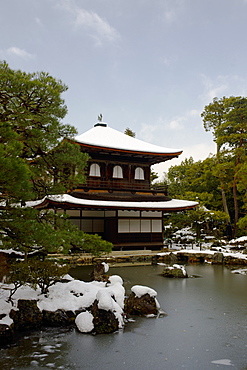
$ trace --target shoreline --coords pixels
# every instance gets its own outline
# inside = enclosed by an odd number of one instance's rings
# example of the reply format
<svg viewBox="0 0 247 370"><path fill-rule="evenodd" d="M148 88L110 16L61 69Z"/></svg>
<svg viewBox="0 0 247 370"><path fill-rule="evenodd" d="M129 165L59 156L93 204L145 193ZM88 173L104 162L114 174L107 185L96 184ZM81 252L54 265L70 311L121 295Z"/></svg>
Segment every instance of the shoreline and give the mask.
<svg viewBox="0 0 247 370"><path fill-rule="evenodd" d="M106 262L109 266L120 265L126 266L133 265L145 265L163 263L208 263L228 265L236 265L247 266L247 255L239 252L229 252L218 250L180 249L182 250L169 249L165 249L161 251L146 250L122 251L114 251L107 255L96 257L87 253L68 255L62 255L58 254L54 255L49 255L49 258L55 258L77 266L92 265L99 262Z"/></svg>

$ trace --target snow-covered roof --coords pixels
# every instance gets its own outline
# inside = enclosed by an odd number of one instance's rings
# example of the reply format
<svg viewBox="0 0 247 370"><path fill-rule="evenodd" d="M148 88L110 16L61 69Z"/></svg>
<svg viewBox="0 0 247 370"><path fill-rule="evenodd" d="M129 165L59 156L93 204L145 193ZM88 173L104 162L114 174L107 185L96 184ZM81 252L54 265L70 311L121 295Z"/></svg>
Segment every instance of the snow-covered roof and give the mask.
<svg viewBox="0 0 247 370"><path fill-rule="evenodd" d="M115 149L134 152L148 153L153 154L180 155L183 151L179 149L175 149L167 148L148 143L130 136L111 128L105 123L101 122L102 123L97 124L92 128L84 133L80 135L75 137L76 142L87 145L90 145L98 147Z"/></svg>
<svg viewBox="0 0 247 370"><path fill-rule="evenodd" d="M67 194L61 195L51 195L46 197L39 201L32 202L28 202L27 206L34 207L41 207L48 203L64 203L71 206L80 207L104 208L111 209L117 209L148 210L152 211L157 210L167 211L187 209L192 208L198 205L197 202L182 200L174 199L166 201L142 201L144 202L136 201L119 201L97 200L85 199L77 198Z"/></svg>

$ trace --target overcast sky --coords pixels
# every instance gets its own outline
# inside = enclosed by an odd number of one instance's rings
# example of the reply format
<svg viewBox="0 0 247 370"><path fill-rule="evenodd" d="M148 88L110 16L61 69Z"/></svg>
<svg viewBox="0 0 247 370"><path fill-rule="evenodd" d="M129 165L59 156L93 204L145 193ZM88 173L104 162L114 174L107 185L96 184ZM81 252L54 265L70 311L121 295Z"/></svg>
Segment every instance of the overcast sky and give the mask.
<svg viewBox="0 0 247 370"><path fill-rule="evenodd" d="M69 123L76 127L80 134L90 129L97 120L98 114L103 113L103 119L109 126L122 132L128 127L135 131L137 138L154 144L184 150L179 160L169 161L169 166L180 163L181 159L192 156L195 160L204 159L211 153L215 153L215 147L211 133L205 133L200 115L205 105L209 104L215 96L247 96L247 0L0 0L0 59L8 61L10 67L28 72L43 71L48 72L54 77L63 81L70 89L63 95L69 110L64 123ZM154 169L161 174L168 167L160 165Z"/></svg>

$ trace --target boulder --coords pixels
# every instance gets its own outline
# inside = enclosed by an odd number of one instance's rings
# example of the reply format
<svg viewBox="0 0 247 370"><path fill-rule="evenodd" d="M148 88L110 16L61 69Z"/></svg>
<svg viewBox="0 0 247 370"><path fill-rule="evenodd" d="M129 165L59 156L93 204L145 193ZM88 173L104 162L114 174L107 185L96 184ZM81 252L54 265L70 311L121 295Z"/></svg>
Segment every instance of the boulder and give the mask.
<svg viewBox="0 0 247 370"><path fill-rule="evenodd" d="M162 254L157 256L157 262L162 262L170 264L171 263L177 263L178 259L177 255L175 255L175 254L171 252L172 253L166 254Z"/></svg>
<svg viewBox="0 0 247 370"><path fill-rule="evenodd" d="M15 330L25 331L26 330L38 329L41 327L42 323L42 313L37 306L37 300L32 300L20 299L18 300L18 304L17 306L18 310L11 310L10 315L14 322L14 326Z"/></svg>
<svg viewBox="0 0 247 370"><path fill-rule="evenodd" d="M221 264L223 263L224 257L223 253L217 252L219 253L214 253L214 255L212 257L212 264Z"/></svg>
<svg viewBox="0 0 247 370"><path fill-rule="evenodd" d="M99 281L103 281L107 282L108 280L108 276L104 273L106 273L106 264L103 262L98 262L94 264L92 275L91 274L92 280Z"/></svg>
<svg viewBox="0 0 247 370"><path fill-rule="evenodd" d="M183 266L178 265L175 265L171 266L166 266L163 271L162 274L163 276L171 278L187 278L188 276L188 275L186 271Z"/></svg>
<svg viewBox="0 0 247 370"><path fill-rule="evenodd" d="M132 292L129 297L128 296L125 300L125 307L124 312L129 315L136 315L140 316L151 315L157 315L158 311L155 297L151 296L147 293L143 295L140 297L136 296L134 292Z"/></svg>
<svg viewBox="0 0 247 370"><path fill-rule="evenodd" d="M54 327L68 326L74 323L76 315L71 311L67 311L60 309L59 309L55 311L48 311L44 310L42 311L43 317L43 323L45 326Z"/></svg>
<svg viewBox="0 0 247 370"><path fill-rule="evenodd" d="M94 303L92 306L90 311L93 316L93 323L94 327L93 332L97 334L106 334L114 332L118 330L119 326L119 322L118 320L112 311L108 310L100 309L98 307L98 302L96 299Z"/></svg>
<svg viewBox="0 0 247 370"><path fill-rule="evenodd" d="M224 263L227 265L242 265L247 266L247 259L243 259L237 258L233 256L225 256L224 259Z"/></svg>
<svg viewBox="0 0 247 370"><path fill-rule="evenodd" d="M0 324L0 345L6 345L12 342L13 340L14 335L14 331L12 327L5 324Z"/></svg>

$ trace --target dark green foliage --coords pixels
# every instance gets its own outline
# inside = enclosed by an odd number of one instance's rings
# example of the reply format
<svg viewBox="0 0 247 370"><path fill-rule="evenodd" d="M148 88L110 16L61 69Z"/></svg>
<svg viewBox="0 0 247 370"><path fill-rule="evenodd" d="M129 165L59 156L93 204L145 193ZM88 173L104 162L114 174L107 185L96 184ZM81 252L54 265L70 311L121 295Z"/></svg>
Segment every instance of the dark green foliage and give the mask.
<svg viewBox="0 0 247 370"><path fill-rule="evenodd" d="M81 244L81 248L89 253L90 253L96 256L100 256L103 253L110 253L112 249L112 243L109 242L104 240L98 235L97 234L91 235L84 233L83 234L83 239L82 239L80 244L79 245L79 241L77 245L80 246Z"/></svg>
<svg viewBox="0 0 247 370"><path fill-rule="evenodd" d="M70 267L67 265L60 265L54 262L48 260L42 261L33 259L29 262L30 274L31 278L31 282L34 286L38 286L41 290L41 294L47 294L50 286L54 285L55 283L60 281L63 276L68 273Z"/></svg>
<svg viewBox="0 0 247 370"><path fill-rule="evenodd" d="M136 134L136 133L129 128L127 127L125 131L123 132L127 135L135 138Z"/></svg>
<svg viewBox="0 0 247 370"><path fill-rule="evenodd" d="M17 289L23 285L30 284L35 290L38 286L41 290L41 294L47 294L50 286L54 285L56 282L60 281L63 276L68 273L69 267L68 265L61 266L54 262L49 260L43 261L36 259L32 259L27 262L15 262L11 264L9 272L7 276L7 282L14 285L14 288L10 290L10 295L7 301L12 301L12 298Z"/></svg>
<svg viewBox="0 0 247 370"><path fill-rule="evenodd" d="M22 263L18 262L16 263L12 263L11 266L10 270L7 276L7 283L12 284L13 284L13 288L11 289L10 290L10 294L8 300L8 302L12 302L12 298L15 293L19 287L20 288L23 285L27 284L28 281L30 277L30 273L29 266L27 263Z"/></svg>
<svg viewBox="0 0 247 370"><path fill-rule="evenodd" d="M169 186L169 197L198 201L207 208L216 210L221 207L221 196L219 188L220 185L218 179L213 174L215 163L214 157L207 158L203 161L199 161L195 162L192 157L188 159L183 160L180 165L172 166L169 169L164 184Z"/></svg>
<svg viewBox="0 0 247 370"><path fill-rule="evenodd" d="M0 66L0 206L1 210L0 227L0 240L3 248L13 248L26 254L31 251L42 249L47 252L68 252L72 247L77 245L97 254L111 249L111 244L103 241L97 236L86 236L74 226L62 215L50 211L46 211L30 208L28 201L34 201L48 195L65 193L84 182L84 169L87 164L88 156L80 151L80 147L70 140L77 132L73 126L63 124L62 120L68 111L61 94L68 89L61 81L55 79L46 73L27 73L10 69L4 61Z"/></svg>
<svg viewBox="0 0 247 370"><path fill-rule="evenodd" d="M214 98L213 102L206 106L202 114L205 130L212 130L217 147L216 166L213 174L219 179L222 192L222 199L225 211L228 206L231 217L234 221L235 229L235 233L240 218L245 216L247 206L246 201L247 178L246 173L247 147L247 98L243 97L224 97L220 99ZM226 192L227 197L224 196Z"/></svg>

